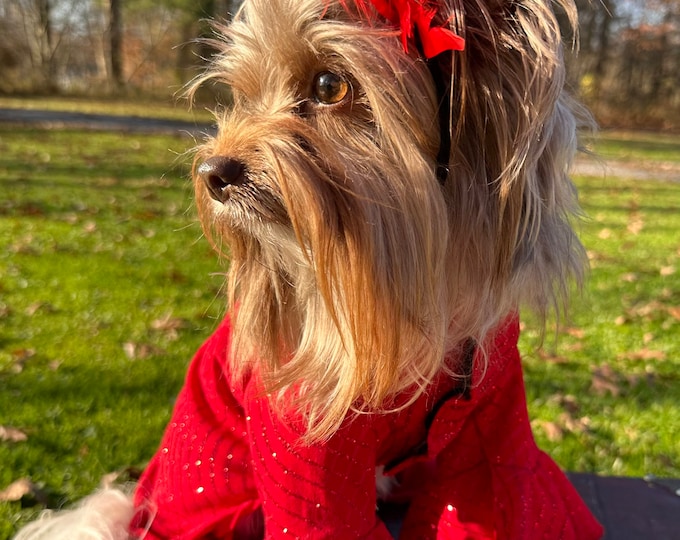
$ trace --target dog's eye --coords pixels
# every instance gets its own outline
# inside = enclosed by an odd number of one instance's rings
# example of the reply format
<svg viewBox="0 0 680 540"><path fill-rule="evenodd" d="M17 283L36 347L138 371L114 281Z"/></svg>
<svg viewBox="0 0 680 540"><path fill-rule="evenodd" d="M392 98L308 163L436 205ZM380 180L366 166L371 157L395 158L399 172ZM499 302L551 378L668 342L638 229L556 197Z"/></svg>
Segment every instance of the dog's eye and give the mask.
<svg viewBox="0 0 680 540"><path fill-rule="evenodd" d="M313 86L313 93L314 97L319 103L331 105L340 102L349 94L350 86L346 79L334 72L324 71L317 74L314 79Z"/></svg>

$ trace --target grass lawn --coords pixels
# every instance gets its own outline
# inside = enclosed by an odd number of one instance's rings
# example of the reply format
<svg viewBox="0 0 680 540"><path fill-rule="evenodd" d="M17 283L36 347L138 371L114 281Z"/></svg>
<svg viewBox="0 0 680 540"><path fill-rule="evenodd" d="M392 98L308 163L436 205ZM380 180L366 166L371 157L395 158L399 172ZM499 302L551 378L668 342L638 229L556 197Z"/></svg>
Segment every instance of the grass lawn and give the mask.
<svg viewBox="0 0 680 540"><path fill-rule="evenodd" d="M92 491L106 473L130 467L142 468L155 450L192 354L213 329L223 313L221 269L195 222L184 152L193 142L179 137L20 129L0 127L0 436L0 490L25 477L42 488L51 504L69 503ZM620 475L680 476L680 339L680 184L579 177L578 181L587 218L582 225L582 236L590 255L592 270L584 295L574 301L570 323L555 340L549 331L542 350L538 348L538 334L528 315L522 337L530 408L538 441L566 469ZM41 510L28 497L0 502L0 539L9 538L17 526ZM642 159L656 159L661 149L655 144L637 151Z"/></svg>
<svg viewBox="0 0 680 540"><path fill-rule="evenodd" d="M614 159L632 162L640 161L647 162L680 164L680 137L670 134L648 133L617 131L604 132L598 137L597 152L605 159Z"/></svg>

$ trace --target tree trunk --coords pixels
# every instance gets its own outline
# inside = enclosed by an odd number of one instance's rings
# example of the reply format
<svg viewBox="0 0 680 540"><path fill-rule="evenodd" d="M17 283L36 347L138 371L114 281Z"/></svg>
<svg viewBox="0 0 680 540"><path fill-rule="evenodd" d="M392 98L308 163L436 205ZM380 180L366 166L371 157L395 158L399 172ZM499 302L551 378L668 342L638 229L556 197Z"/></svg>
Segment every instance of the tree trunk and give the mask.
<svg viewBox="0 0 680 540"><path fill-rule="evenodd" d="M597 54L593 70L595 94L595 100L600 97L605 76L605 72L610 53L611 23L614 17L614 5L611 0L602 0L601 4L604 9L604 11L598 34L598 45Z"/></svg>
<svg viewBox="0 0 680 540"><path fill-rule="evenodd" d="M125 85L123 72L122 57L122 0L110 0L110 20L109 28L110 50L111 76L114 87L120 89Z"/></svg>
<svg viewBox="0 0 680 540"><path fill-rule="evenodd" d="M51 8L49 0L36 0L36 4L39 20L39 32L38 43L40 54L40 62L43 79L47 90L52 91L56 90L56 67L53 58L53 54L54 50L52 25Z"/></svg>

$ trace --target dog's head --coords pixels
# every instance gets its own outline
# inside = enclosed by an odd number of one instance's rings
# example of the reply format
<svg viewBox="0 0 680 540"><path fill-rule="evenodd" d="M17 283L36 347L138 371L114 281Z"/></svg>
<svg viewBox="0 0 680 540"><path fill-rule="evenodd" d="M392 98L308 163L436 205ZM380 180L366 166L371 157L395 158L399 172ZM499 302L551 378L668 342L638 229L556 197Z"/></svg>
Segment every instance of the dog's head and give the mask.
<svg viewBox="0 0 680 540"><path fill-rule="evenodd" d="M389 397L406 388L422 388L442 368L456 371L454 350L471 337L482 344L487 333L525 301L543 313L564 291L570 274L580 274L582 251L568 221L577 204L567 170L575 145L575 118L562 91L564 76L559 28L548 0L455 0L434 2L358 0L247 0L230 27L216 26L216 54L211 70L197 81L220 80L233 90L233 106L218 115L219 133L199 148L193 172L202 224L218 250L229 251L229 292L234 321L235 369L250 369L255 358L271 392L293 388L309 418L311 436L329 435L352 407L382 408L389 405Z"/></svg>

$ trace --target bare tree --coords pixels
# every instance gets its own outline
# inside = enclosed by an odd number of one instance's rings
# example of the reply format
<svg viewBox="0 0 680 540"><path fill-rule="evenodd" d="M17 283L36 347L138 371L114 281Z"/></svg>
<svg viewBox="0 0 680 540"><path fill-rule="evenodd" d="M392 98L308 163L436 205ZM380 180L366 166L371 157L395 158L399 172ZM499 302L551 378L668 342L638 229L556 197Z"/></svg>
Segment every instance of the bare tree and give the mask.
<svg viewBox="0 0 680 540"><path fill-rule="evenodd" d="M115 87L119 89L123 87L125 83L123 71L123 57L122 53L123 41L122 1L123 0L110 0L109 8L109 35L110 53L111 79Z"/></svg>

